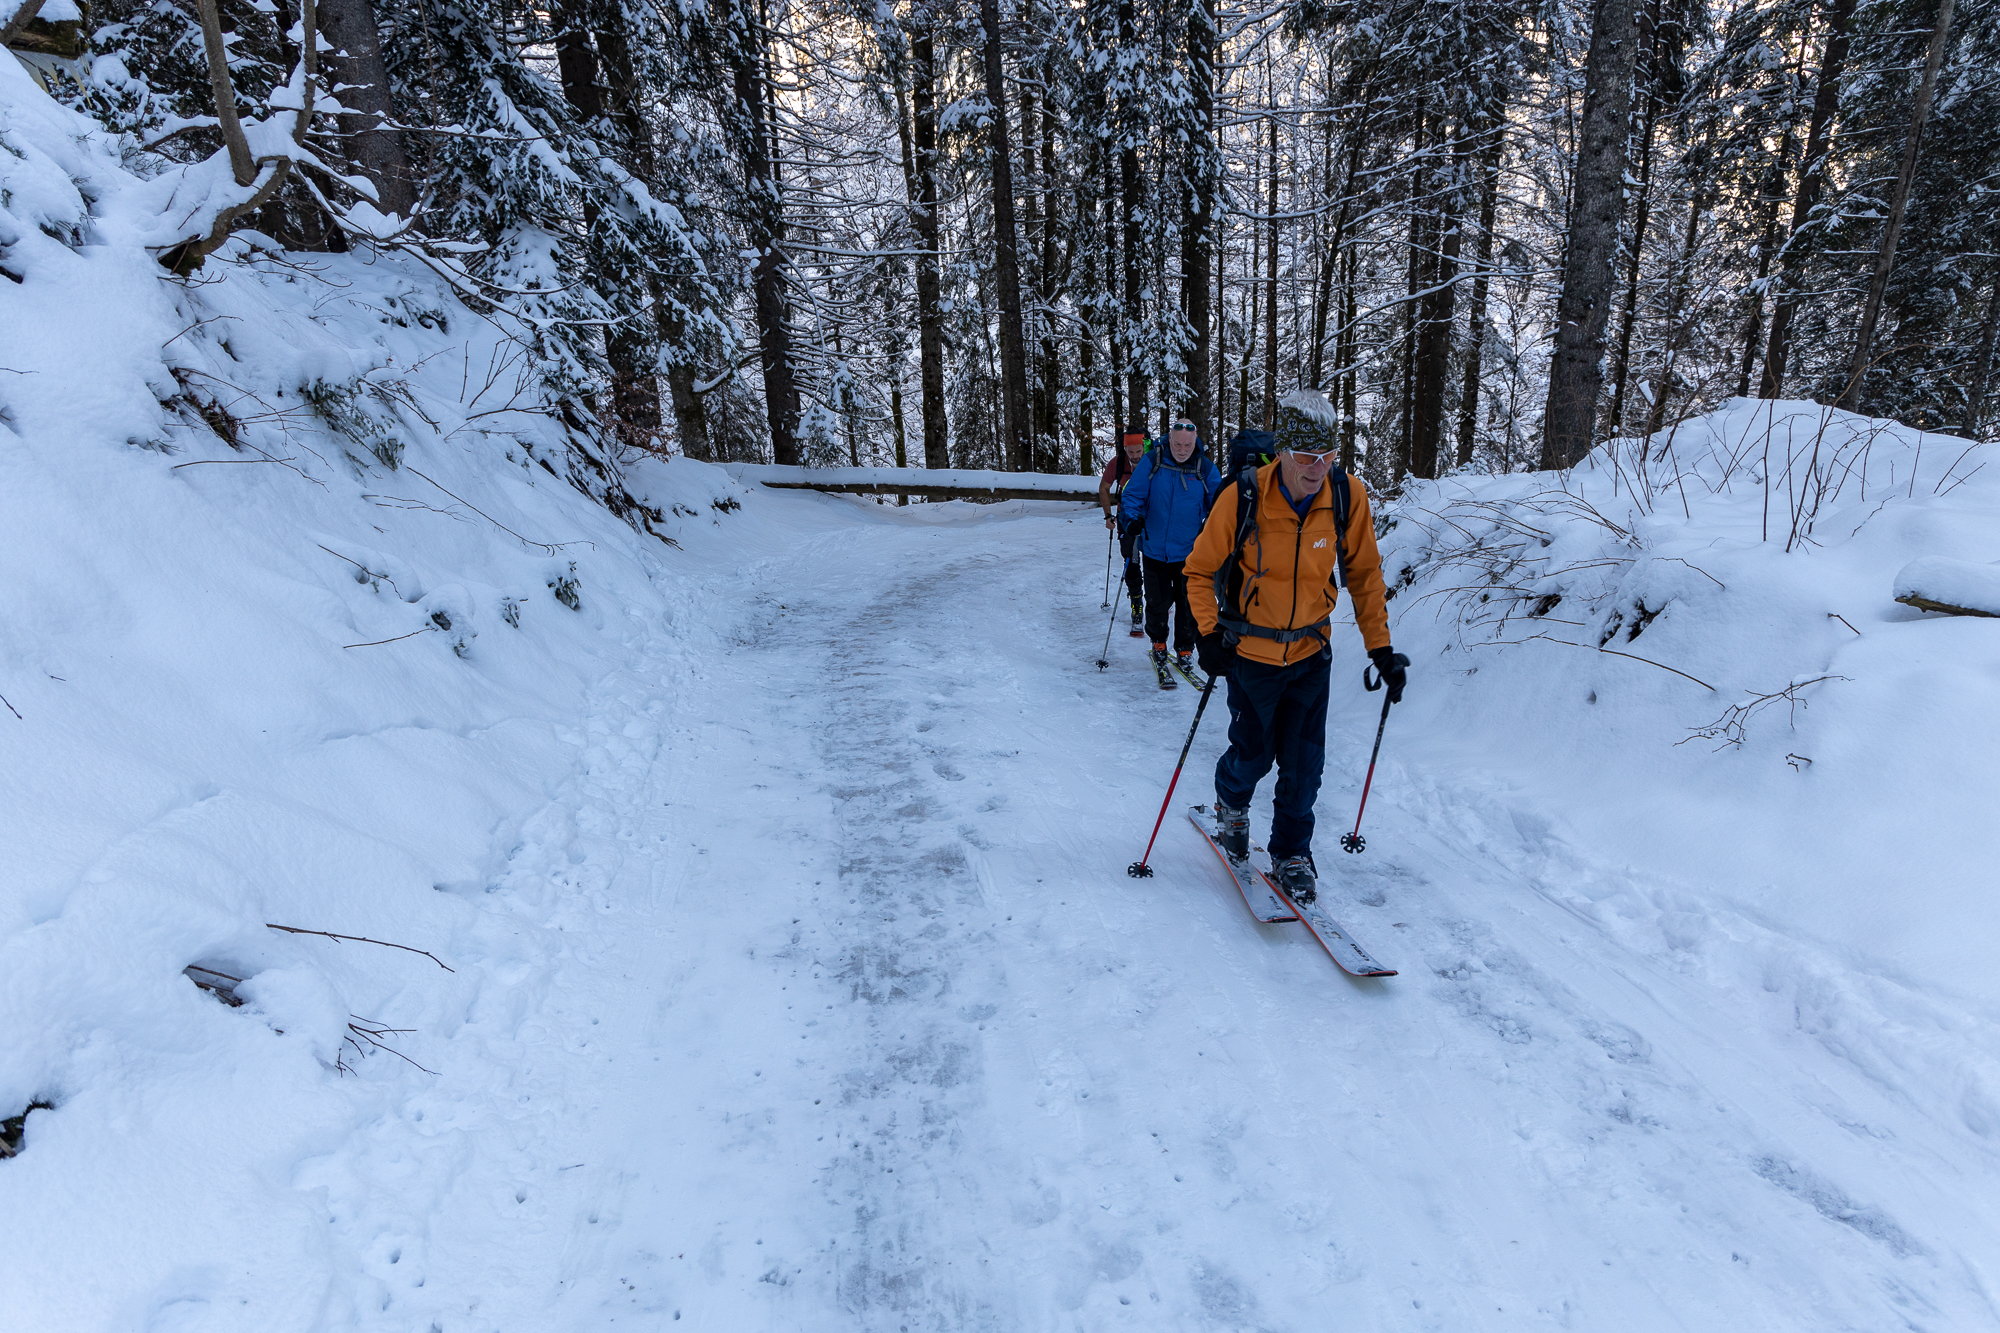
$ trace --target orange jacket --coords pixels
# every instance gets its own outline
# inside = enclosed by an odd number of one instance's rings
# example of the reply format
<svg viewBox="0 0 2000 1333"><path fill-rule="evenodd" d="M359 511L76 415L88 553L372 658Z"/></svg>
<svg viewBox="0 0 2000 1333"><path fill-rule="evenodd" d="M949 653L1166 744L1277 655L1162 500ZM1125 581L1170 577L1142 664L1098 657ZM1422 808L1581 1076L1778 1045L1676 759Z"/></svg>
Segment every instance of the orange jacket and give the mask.
<svg viewBox="0 0 2000 1333"><path fill-rule="evenodd" d="M1280 630L1307 628L1329 617L1337 600L1334 495L1331 485L1322 485L1302 521L1282 492L1277 475L1283 464L1276 461L1259 469L1256 532L1245 544L1240 614L1253 625ZM1345 540L1350 594L1365 646L1371 650L1390 644L1384 584L1366 488L1358 478L1350 478L1350 518ZM1214 633L1219 619L1214 574L1230 559L1235 547L1238 503L1234 481L1222 490L1184 565L1189 605L1203 634ZM1245 634L1236 645L1239 656L1280 667L1309 658L1329 642L1327 627L1288 643Z"/></svg>

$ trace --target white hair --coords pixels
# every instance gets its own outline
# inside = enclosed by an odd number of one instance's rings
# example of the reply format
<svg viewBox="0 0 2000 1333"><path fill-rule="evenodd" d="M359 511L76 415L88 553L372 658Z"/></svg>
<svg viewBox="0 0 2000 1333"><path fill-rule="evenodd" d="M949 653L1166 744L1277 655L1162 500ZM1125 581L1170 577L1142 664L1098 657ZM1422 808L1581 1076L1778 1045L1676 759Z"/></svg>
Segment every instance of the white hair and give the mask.
<svg viewBox="0 0 2000 1333"><path fill-rule="evenodd" d="M1314 390L1300 389L1287 394L1279 402L1280 408L1292 408L1319 425L1332 429L1340 425L1339 413L1323 393Z"/></svg>

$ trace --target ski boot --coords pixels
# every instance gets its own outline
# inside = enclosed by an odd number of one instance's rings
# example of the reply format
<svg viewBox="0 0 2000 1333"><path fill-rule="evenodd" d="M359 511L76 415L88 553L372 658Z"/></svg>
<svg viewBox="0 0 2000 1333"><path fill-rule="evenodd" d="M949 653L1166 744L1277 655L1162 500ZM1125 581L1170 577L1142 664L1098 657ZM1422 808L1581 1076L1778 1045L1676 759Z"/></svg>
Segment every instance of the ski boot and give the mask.
<svg viewBox="0 0 2000 1333"><path fill-rule="evenodd" d="M1213 807L1217 829L1217 843L1229 859L1235 862L1242 862L1247 858L1249 847L1249 812L1247 807L1237 808L1226 806L1218 799Z"/></svg>
<svg viewBox="0 0 2000 1333"><path fill-rule="evenodd" d="M1276 860L1273 867L1273 877L1282 891L1297 905L1302 907L1313 903L1316 898L1316 869L1310 856L1305 853Z"/></svg>
<svg viewBox="0 0 2000 1333"><path fill-rule="evenodd" d="M1130 596L1131 619L1130 626L1130 636L1135 637L1143 637L1143 604L1141 598L1135 594Z"/></svg>
<svg viewBox="0 0 2000 1333"><path fill-rule="evenodd" d="M1175 656L1175 664L1178 671L1191 680L1195 680L1193 651L1189 650L1177 652Z"/></svg>

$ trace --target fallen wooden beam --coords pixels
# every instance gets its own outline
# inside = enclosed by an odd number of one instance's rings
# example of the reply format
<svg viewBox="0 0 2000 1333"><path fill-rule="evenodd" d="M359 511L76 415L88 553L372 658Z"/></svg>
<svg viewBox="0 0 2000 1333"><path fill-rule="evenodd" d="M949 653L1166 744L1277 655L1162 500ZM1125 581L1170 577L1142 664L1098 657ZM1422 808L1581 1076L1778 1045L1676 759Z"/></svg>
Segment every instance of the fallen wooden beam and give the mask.
<svg viewBox="0 0 2000 1333"><path fill-rule="evenodd" d="M1897 575L1893 591L1894 601L1925 611L1975 617L2000 618L2000 566L1938 557L1927 557L1910 562Z"/></svg>
<svg viewBox="0 0 2000 1333"><path fill-rule="evenodd" d="M1002 472L978 470L891 468L838 468L818 469L772 465L724 464L725 470L738 479L776 489L795 489L848 494L913 496L934 501L963 500L993 501L1015 499L1096 502L1097 478L1082 475Z"/></svg>

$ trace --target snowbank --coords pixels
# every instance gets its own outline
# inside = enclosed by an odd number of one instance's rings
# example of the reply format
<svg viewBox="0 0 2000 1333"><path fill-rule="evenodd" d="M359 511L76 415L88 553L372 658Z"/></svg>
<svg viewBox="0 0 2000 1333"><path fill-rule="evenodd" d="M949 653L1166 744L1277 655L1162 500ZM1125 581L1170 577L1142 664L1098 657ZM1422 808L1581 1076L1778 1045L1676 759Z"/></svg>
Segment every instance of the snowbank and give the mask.
<svg viewBox="0 0 2000 1333"><path fill-rule="evenodd" d="M1984 1007L2000 1006L2000 901L1990 894L1991 737L2000 731L2000 690L1989 629L1976 621L1936 619L1891 603L1883 592L1910 581L1907 570L1970 570L2000 524L2000 477L1981 467L1983 447L1809 404L1739 400L1650 441L1615 440L1567 475L1458 476L1416 485L1384 510L1382 542L1396 644L1416 659L1405 734L1447 735L1532 778L1535 795L1589 838L1632 847L1659 879L1650 900L1601 901L1579 883L1576 908L1659 932L1696 900L1712 932L1726 912L1780 927L1854 965L1889 988L1941 987ZM1873 1030L1895 1004L1850 992L1816 997L1877 1059L1905 1061L1908 1037ZM1453 802L1448 748L1405 756L1411 781L1436 782L1436 801ZM1991 1061L1951 1076L1981 1088L1978 1115L2000 1124Z"/></svg>
<svg viewBox="0 0 2000 1333"><path fill-rule="evenodd" d="M660 573L731 521L747 490L697 462L652 469L648 502L623 523L572 484L573 442L537 405L518 350L417 266L381 257L258 255L239 239L192 283L171 279L118 220L144 188L94 126L51 103L9 57L0 61L0 449L0 1027L0 1119L20 1155L0 1159L0 1197L18 1226L0 1258L0 1323L14 1329L289 1329L338 1325L368 1294L328 1259L365 1242L341 1232L369 1190L340 1182L353 1151L368 1142L413 1161L445 1126L414 1129L426 1088L505 1084L506 1055L560 952L563 914L593 910L573 868L590 834L548 823L551 798L582 764L652 761L658 734L587 735L578 725L639 654L671 662L685 609ZM403 1207L451 1186L448 1169L406 1183ZM185 975L243 978L234 1009ZM386 941L433 955L274 930L267 923Z"/></svg>

